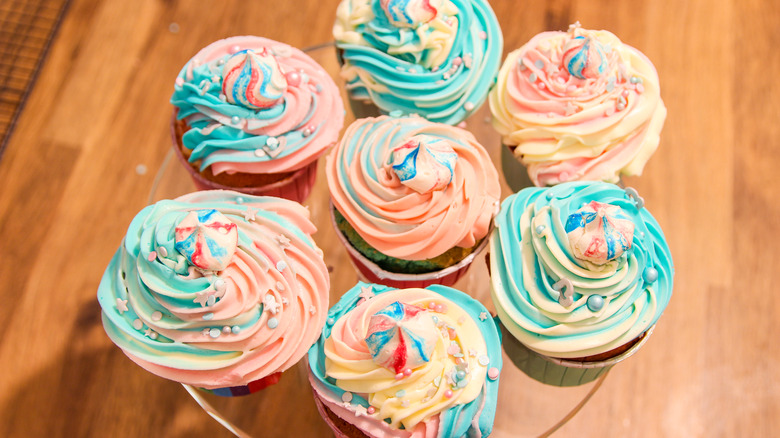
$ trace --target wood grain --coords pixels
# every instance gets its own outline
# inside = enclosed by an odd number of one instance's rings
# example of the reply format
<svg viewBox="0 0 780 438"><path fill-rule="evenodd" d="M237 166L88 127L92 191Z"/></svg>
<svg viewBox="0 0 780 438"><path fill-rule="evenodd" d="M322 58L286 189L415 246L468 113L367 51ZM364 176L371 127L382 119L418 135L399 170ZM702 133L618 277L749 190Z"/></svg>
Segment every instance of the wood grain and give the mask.
<svg viewBox="0 0 780 438"><path fill-rule="evenodd" d="M329 41L337 0L270 2L118 1L74 0L0 164L0 365L0 436L229 436L228 432L206 415L179 385L151 375L128 360L104 335L95 296L100 277L133 216L152 199L174 196L194 189L181 169L167 165L161 185L152 191L155 177L169 152L170 92L178 70L198 49L219 38L252 33L303 47ZM775 77L780 68L780 4L774 1L543 1L492 0L504 33L505 53L518 47L539 31L564 28L577 19L586 27L610 29L625 42L642 50L657 66L668 111L660 147L641 177L630 179L664 229L676 263L675 296L648 343L637 356L617 366L584 409L558 431L557 436L691 436L772 436L780 427L780 351L776 334L780 329L780 298L774 277L780 270L780 184L774 167L780 164L780 91ZM256 437L330 436L313 405L303 364L287 372L279 384L253 396L236 399L209 398L226 416ZM495 436L534 436L546 430L578 402L590 388L558 389L535 383L507 364L502 380ZM332 303L357 279L327 220L327 189L321 171L312 197L307 203L320 228L316 237L332 270ZM471 119L468 126L498 159L498 137L484 121L485 111ZM487 302L485 261L477 260L471 275L459 284ZM314 57L335 75L336 58L324 51Z"/></svg>

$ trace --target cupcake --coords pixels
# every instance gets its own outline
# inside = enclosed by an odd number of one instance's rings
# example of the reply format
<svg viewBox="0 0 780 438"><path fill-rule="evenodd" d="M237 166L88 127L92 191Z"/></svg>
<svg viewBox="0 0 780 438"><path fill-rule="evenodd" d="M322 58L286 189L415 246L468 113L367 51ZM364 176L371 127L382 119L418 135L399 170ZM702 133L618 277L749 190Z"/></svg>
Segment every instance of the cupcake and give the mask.
<svg viewBox="0 0 780 438"><path fill-rule="evenodd" d="M323 418L333 430L336 437L436 436L443 437L488 436L492 429L498 393L498 380L502 366L501 339L497 324L481 303L452 288L436 285L427 288L395 289L378 285L358 283L329 311L327 323L319 340L309 351L310 378L316 403Z"/></svg>
<svg viewBox="0 0 780 438"><path fill-rule="evenodd" d="M515 364L528 375L544 383L561 386L573 386L591 381L636 351L647 339L668 303L672 293L673 267L670 251L660 227L643 205L642 199L631 187L624 190L612 184L600 182L570 182L547 188L527 188L507 198L502 204L490 242L491 294L500 321L509 334L504 340L504 348Z"/></svg>
<svg viewBox="0 0 780 438"><path fill-rule="evenodd" d="M171 101L175 108L172 128L175 150L199 189L234 189L247 194L277 196L301 202L307 197L315 180L317 158L336 142L343 124L344 110L338 89L326 71L306 54L288 45L260 37L242 36L220 40L204 48L187 63L177 77Z"/></svg>
<svg viewBox="0 0 780 438"><path fill-rule="evenodd" d="M502 54L502 35L495 15L486 0L342 0L337 9L337 17L333 32L342 68L341 75L345 81L356 118L400 111L404 114L418 114L432 121L454 125L464 120L481 106L494 82Z"/></svg>
<svg viewBox="0 0 780 438"><path fill-rule="evenodd" d="M666 109L660 96L658 75L651 62L639 51L623 43L611 32L584 30L576 23L566 32L545 32L536 36L521 48L509 54L500 70L496 86L491 92L489 99L495 129L502 135L502 141L509 150L505 151L504 172L511 187L515 190L522 189L524 165L532 183L537 186L548 186L573 180L598 180L617 183L622 175L640 175L646 162L657 148L666 113Z"/></svg>
<svg viewBox="0 0 780 438"><path fill-rule="evenodd" d="M321 252L310 236L316 231L304 206L281 198L251 196L229 191L205 191L186 195L175 200L164 200L143 209L132 221L121 246L112 259L97 290L104 328L109 337L132 360L145 369L162 377L225 396L249 394L277 381L281 373L299 361L320 335L328 306L329 276Z"/></svg>
<svg viewBox="0 0 780 438"><path fill-rule="evenodd" d="M486 151L469 132L452 126L430 122L418 116L400 117L381 116L377 118L359 119L349 126L340 143L331 151L326 160L327 179L332 198L334 221L340 236L361 275L369 281L399 287L421 287L434 283L452 285L466 270L474 258L486 244L486 237L499 207L500 188L497 173Z"/></svg>

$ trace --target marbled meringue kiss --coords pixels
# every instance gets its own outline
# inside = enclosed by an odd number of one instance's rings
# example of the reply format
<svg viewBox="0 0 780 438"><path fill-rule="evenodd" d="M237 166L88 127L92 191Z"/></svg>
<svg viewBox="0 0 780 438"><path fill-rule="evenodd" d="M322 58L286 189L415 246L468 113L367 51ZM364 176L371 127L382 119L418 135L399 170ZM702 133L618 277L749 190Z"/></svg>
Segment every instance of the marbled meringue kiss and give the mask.
<svg viewBox="0 0 780 438"><path fill-rule="evenodd" d="M328 319L321 338L309 351L310 380L318 407L338 438L345 436L325 408L370 437L445 437L488 436L493 427L502 362L501 341L497 323L478 301L455 289L438 285L421 288L396 289L374 284L359 283L344 295L328 313Z"/></svg>
<svg viewBox="0 0 780 438"><path fill-rule="evenodd" d="M545 32L536 36L519 49L510 53L501 68L496 85L489 97L494 127L502 136L503 143L513 149L514 156L527 168L531 181L539 187L575 180L600 180L616 183L622 175L639 175L659 144L659 137L666 115L666 109L660 96L658 75L650 60L637 50L623 43L611 32L584 30L576 23L566 32Z"/></svg>
<svg viewBox="0 0 780 438"><path fill-rule="evenodd" d="M339 132L343 125L344 110L339 91L329 74L305 53L286 44L256 36L239 36L216 41L200 51L186 64L177 77L171 103L178 108L177 118L185 121L189 129L181 136L186 158L202 170L210 166L214 176L222 173L279 174L297 170L313 162L337 141Z"/></svg>
<svg viewBox="0 0 780 438"><path fill-rule="evenodd" d="M555 358L581 358L609 352L638 338L656 323L671 299L674 270L670 251L660 226L643 205L643 201L633 189L622 189L612 184L600 182L569 182L546 188L526 188L504 200L490 243L491 292L498 316L508 331L524 345L540 354Z"/></svg>
<svg viewBox="0 0 780 438"><path fill-rule="evenodd" d="M316 231L305 208L297 203L279 198L251 196L230 191L201 191L172 200L160 201L143 209L131 223L123 242L106 269L98 290L104 328L111 339L132 360L149 371L165 378L207 389L220 389L248 385L289 368L299 360L320 335L328 306L329 276L321 252L310 236Z"/></svg>
<svg viewBox="0 0 780 438"><path fill-rule="evenodd" d="M337 9L337 18L333 31L343 64L341 73L351 98L358 100L370 100L385 114L395 110L408 114L418 114L432 121L455 125L477 110L485 100L499 68L502 51L502 36L495 14L486 0L342 0Z"/></svg>
<svg viewBox="0 0 780 438"><path fill-rule="evenodd" d="M402 117L381 116L377 118L359 119L349 126L342 139L326 158L326 173L334 207L369 245L383 254L402 260L422 260L434 258L455 247L470 248L487 235L493 217L498 211L500 189L497 172L485 150L469 132L449 125L430 122L418 116Z"/></svg>

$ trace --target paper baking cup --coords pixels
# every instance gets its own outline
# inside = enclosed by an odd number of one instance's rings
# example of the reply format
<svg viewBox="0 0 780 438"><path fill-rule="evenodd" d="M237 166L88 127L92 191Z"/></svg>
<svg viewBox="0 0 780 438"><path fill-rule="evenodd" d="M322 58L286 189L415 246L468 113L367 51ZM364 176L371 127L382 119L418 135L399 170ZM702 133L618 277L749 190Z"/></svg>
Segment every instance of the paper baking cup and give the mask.
<svg viewBox="0 0 780 438"><path fill-rule="evenodd" d="M308 197L316 180L317 168L317 159L283 179L263 186L245 187L234 187L221 184L208 180L192 167L182 153L175 127L176 117L174 112L171 125L171 132L174 150L179 160L190 175L195 185L198 190L234 190L245 194L259 196L273 196L288 199L302 204Z"/></svg>
<svg viewBox="0 0 780 438"><path fill-rule="evenodd" d="M252 394L275 384L280 380L282 372L278 372L252 382L247 385L212 389L198 388L199 390L216 395L226 397L242 396Z"/></svg>
<svg viewBox="0 0 780 438"><path fill-rule="evenodd" d="M337 227L332 203L329 209L332 224L339 239L346 249L354 266L358 272L361 280L370 283L375 283L397 288L423 288L429 285L436 284L447 286L452 286L465 274L475 258L487 245L489 239L485 237L481 242L471 253L462 260L455 264L446 268L428 273L414 274L397 273L384 270L375 263L364 256L350 244L348 240ZM492 224L487 236L492 232Z"/></svg>
<svg viewBox="0 0 780 438"><path fill-rule="evenodd" d="M589 383L604 374L616 364L626 359L636 353L652 334L654 326L649 328L641 339L628 350L614 357L603 361L583 362L544 356L530 349L519 341L501 325L503 333L503 347L508 356L516 366L528 376L542 383L562 387L571 387Z"/></svg>
<svg viewBox="0 0 780 438"><path fill-rule="evenodd" d="M535 187L529 176L527 170L523 164L517 160L509 146L502 144L501 151L501 165L503 174L507 184L513 192L517 192L526 187Z"/></svg>

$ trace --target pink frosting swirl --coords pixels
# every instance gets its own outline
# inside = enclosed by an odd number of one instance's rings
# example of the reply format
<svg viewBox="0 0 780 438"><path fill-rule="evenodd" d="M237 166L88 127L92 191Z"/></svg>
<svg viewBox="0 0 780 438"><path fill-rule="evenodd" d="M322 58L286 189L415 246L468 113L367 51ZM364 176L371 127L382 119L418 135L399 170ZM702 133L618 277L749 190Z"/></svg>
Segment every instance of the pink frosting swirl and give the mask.
<svg viewBox="0 0 780 438"><path fill-rule="evenodd" d="M521 48L509 54L500 71L496 86L490 95L490 105L494 118L493 123L507 145L516 146L513 153L527 168L532 181L537 185L551 185L570 180L602 180L616 183L621 174L638 175L658 145L666 111L660 96L658 75L651 62L637 50L623 43L610 32L585 30L574 24L568 32L545 32L538 35Z"/></svg>
<svg viewBox="0 0 780 438"><path fill-rule="evenodd" d="M244 385L289 368L300 359L317 339L324 324L328 305L329 279L322 255L310 236L315 230L307 210L299 204L279 198L251 196L229 191L203 191L184 196L174 201L161 201L143 210L132 223L123 244L106 271L98 293L103 312L104 328L111 339L134 361L151 372L172 380L210 389ZM237 234L237 245L226 266L212 272L191 264L189 249L174 238L173 228L188 221L192 211L204 216L218 212L220 220L232 224ZM211 244L213 251L219 251L218 244Z"/></svg>
<svg viewBox="0 0 780 438"><path fill-rule="evenodd" d="M341 141L327 157L326 173L334 206L369 245L389 256L409 260L422 260L438 256L454 247L472 247L487 234L493 217L497 213L500 190L497 172L484 148L465 130L442 124L430 122L418 116L398 118L383 116L378 118L360 119L350 125ZM395 148L422 134L431 140L445 140L456 154L450 182L440 190L430 190L421 193L402 183L393 167L392 153Z"/></svg>

